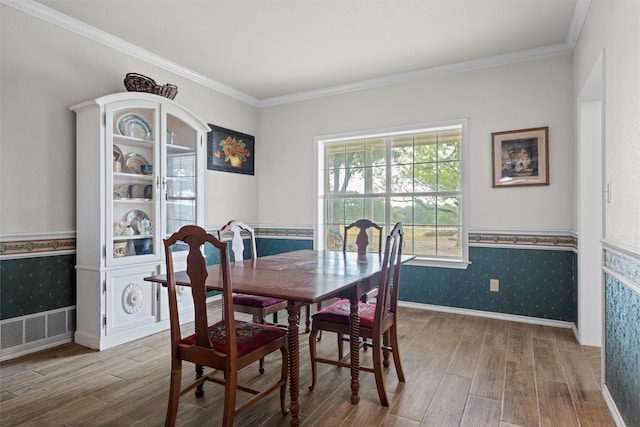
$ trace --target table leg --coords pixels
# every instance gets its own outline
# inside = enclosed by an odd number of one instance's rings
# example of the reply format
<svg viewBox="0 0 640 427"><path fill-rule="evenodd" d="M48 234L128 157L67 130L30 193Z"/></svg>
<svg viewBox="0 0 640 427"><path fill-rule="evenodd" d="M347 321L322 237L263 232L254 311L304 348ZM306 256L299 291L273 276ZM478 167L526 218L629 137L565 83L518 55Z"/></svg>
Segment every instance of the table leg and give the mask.
<svg viewBox="0 0 640 427"><path fill-rule="evenodd" d="M299 411L300 413L299 398L299 330L300 306L289 302L287 309L288 313L288 358L290 397L290 414L291 412L290 426L297 427L300 425Z"/></svg>
<svg viewBox="0 0 640 427"><path fill-rule="evenodd" d="M350 298L350 348L351 378L351 404L358 404L360 399L359 394L359 351L360 347L359 343L360 329L360 319L358 311L358 298Z"/></svg>

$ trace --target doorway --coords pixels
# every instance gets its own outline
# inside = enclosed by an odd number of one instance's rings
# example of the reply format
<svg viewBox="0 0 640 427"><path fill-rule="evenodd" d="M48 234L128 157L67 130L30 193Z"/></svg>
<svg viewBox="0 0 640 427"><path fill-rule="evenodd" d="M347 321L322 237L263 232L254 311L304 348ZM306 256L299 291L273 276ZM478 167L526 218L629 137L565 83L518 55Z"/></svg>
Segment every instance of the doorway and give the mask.
<svg viewBox="0 0 640 427"><path fill-rule="evenodd" d="M578 197L577 210L578 230L578 259L577 320L578 339L581 345L603 347L604 288L602 239L604 238L604 118L604 51L596 62L578 98Z"/></svg>

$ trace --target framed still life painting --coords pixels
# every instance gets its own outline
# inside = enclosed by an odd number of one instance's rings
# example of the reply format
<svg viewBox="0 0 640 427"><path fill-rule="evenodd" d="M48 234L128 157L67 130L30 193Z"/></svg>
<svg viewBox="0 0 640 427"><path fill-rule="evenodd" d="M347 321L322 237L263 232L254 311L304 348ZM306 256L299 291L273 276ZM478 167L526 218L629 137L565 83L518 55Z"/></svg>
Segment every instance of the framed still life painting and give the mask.
<svg viewBox="0 0 640 427"><path fill-rule="evenodd" d="M549 185L548 127L535 128L492 133L492 160L493 188L533 185Z"/></svg>
<svg viewBox="0 0 640 427"><path fill-rule="evenodd" d="M221 127L209 124L211 130L207 135L207 169L251 175L254 175L255 139L253 136Z"/></svg>

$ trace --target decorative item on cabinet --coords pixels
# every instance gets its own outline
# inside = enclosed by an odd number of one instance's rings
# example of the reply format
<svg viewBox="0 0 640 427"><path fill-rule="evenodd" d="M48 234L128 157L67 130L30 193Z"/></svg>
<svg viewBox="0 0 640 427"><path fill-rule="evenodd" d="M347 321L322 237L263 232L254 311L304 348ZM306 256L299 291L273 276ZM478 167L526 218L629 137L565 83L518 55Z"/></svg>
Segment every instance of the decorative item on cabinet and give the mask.
<svg viewBox="0 0 640 427"><path fill-rule="evenodd" d="M152 79L139 73L129 73L125 75L124 83L125 87L128 91L145 92L162 96L173 100L178 93L177 86L172 84L159 85Z"/></svg>

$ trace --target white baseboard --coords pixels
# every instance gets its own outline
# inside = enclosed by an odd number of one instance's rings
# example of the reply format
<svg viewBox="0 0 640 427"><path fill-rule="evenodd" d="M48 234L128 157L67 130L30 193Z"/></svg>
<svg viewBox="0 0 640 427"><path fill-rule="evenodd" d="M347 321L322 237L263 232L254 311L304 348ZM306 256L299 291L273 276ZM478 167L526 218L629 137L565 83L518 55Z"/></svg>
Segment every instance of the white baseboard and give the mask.
<svg viewBox="0 0 640 427"><path fill-rule="evenodd" d="M602 393L605 401L615 422L617 427L626 427L626 424L618 410L613 398L610 394L607 387L603 383L602 388Z"/></svg>
<svg viewBox="0 0 640 427"><path fill-rule="evenodd" d="M499 313L468 309L443 306L411 302L399 301L397 305L404 307L426 310L436 311L467 315L481 317L492 318L502 320L541 325L564 328L572 328L574 324L570 322L547 319L537 318L525 316Z"/></svg>

